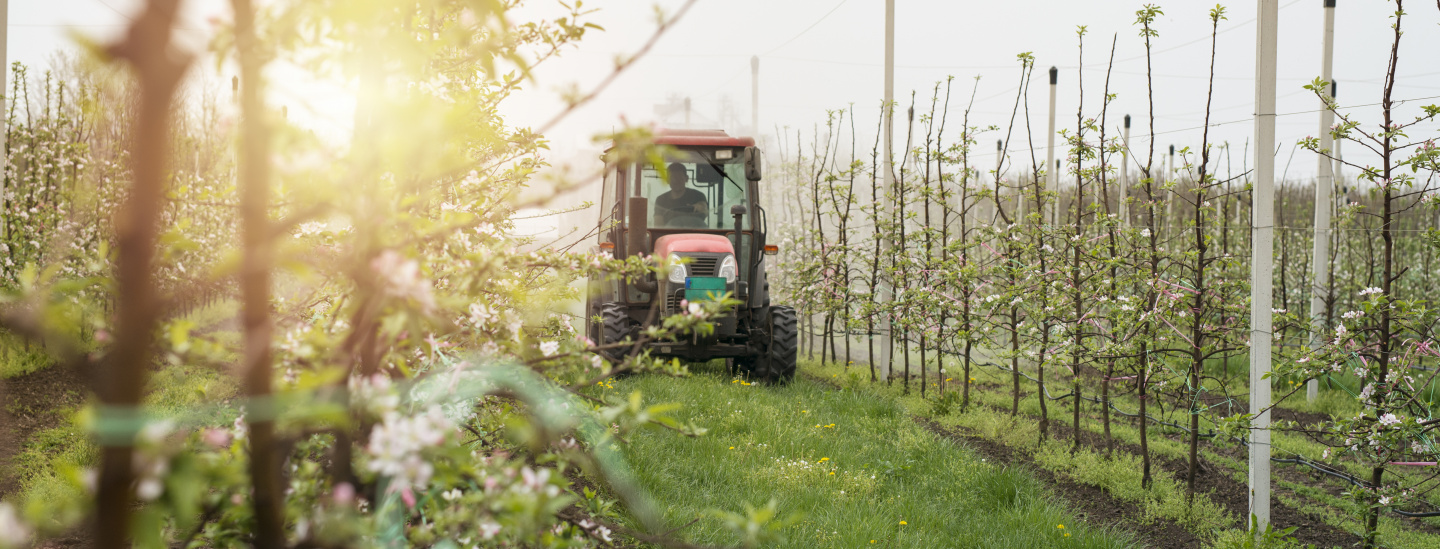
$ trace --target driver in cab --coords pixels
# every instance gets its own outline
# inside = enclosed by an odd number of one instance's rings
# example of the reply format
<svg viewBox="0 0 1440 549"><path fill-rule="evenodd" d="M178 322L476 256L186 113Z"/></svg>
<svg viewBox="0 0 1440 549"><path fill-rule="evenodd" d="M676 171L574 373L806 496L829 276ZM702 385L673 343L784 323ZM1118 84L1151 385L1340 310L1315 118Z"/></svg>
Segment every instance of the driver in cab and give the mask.
<svg viewBox="0 0 1440 549"><path fill-rule="evenodd" d="M682 163L671 163L667 168L670 191L658 196L655 201L655 223L659 226L704 226L704 215L708 212L708 206L704 192L686 186L689 180L686 168Z"/></svg>

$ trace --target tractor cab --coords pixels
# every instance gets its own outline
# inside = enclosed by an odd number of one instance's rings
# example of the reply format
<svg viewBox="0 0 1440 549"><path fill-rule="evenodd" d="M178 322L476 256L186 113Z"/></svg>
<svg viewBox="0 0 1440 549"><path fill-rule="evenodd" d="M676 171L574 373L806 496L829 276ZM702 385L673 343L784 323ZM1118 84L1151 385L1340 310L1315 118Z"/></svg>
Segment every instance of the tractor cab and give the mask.
<svg viewBox="0 0 1440 549"><path fill-rule="evenodd" d="M611 280L592 285L587 298L588 315L604 321L591 327L592 340L608 344L635 338L653 307L659 307L661 316L680 312L682 301L707 299L727 292L742 302L732 313L716 320L714 333L706 337L693 336L687 341L652 342L651 354L700 361L718 358L732 359L738 369L776 380L793 375L794 346L791 340L789 358L775 370L770 359L776 314L789 319L787 330L794 335L793 310L770 306L764 252L766 248L766 213L759 201L762 166L760 153L751 137L732 137L719 130L659 131L653 142L663 146L661 157L627 162L608 149L602 188L600 229L597 246L620 257L644 254L665 261L666 269L662 276L644 280Z"/></svg>

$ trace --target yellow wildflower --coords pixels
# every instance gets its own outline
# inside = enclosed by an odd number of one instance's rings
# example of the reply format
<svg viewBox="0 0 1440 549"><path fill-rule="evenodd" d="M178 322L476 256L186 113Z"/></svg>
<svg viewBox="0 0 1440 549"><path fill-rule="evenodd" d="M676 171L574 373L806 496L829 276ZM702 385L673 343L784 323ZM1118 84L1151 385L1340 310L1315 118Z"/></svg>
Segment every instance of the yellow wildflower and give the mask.
<svg viewBox="0 0 1440 549"><path fill-rule="evenodd" d="M1063 529L1066 527L1062 524L1057 524L1057 529Z"/></svg>
<svg viewBox="0 0 1440 549"><path fill-rule="evenodd" d="M908 523L906 521L902 520L898 523L901 525L908 525Z"/></svg>

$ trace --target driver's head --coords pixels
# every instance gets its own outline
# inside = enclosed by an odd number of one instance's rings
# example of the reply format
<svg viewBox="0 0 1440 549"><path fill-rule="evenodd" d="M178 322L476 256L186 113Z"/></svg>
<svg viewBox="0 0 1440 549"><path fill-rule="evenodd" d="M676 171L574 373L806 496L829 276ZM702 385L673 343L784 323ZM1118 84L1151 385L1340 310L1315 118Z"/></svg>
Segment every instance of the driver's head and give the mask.
<svg viewBox="0 0 1440 549"><path fill-rule="evenodd" d="M684 190L685 187L689 180L687 171L684 165L678 162L670 164L667 168L669 183L671 189L677 192Z"/></svg>

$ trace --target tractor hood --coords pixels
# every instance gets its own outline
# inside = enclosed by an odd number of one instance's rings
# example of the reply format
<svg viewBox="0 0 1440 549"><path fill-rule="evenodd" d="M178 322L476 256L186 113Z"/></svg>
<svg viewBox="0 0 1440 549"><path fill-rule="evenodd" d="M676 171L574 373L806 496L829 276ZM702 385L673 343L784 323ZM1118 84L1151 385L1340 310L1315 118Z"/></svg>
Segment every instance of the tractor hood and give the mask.
<svg viewBox="0 0 1440 549"><path fill-rule="evenodd" d="M654 246L654 256L658 258L666 258L672 253L734 253L733 245L730 239L719 235L690 233L692 234L675 234L663 236L656 240Z"/></svg>

